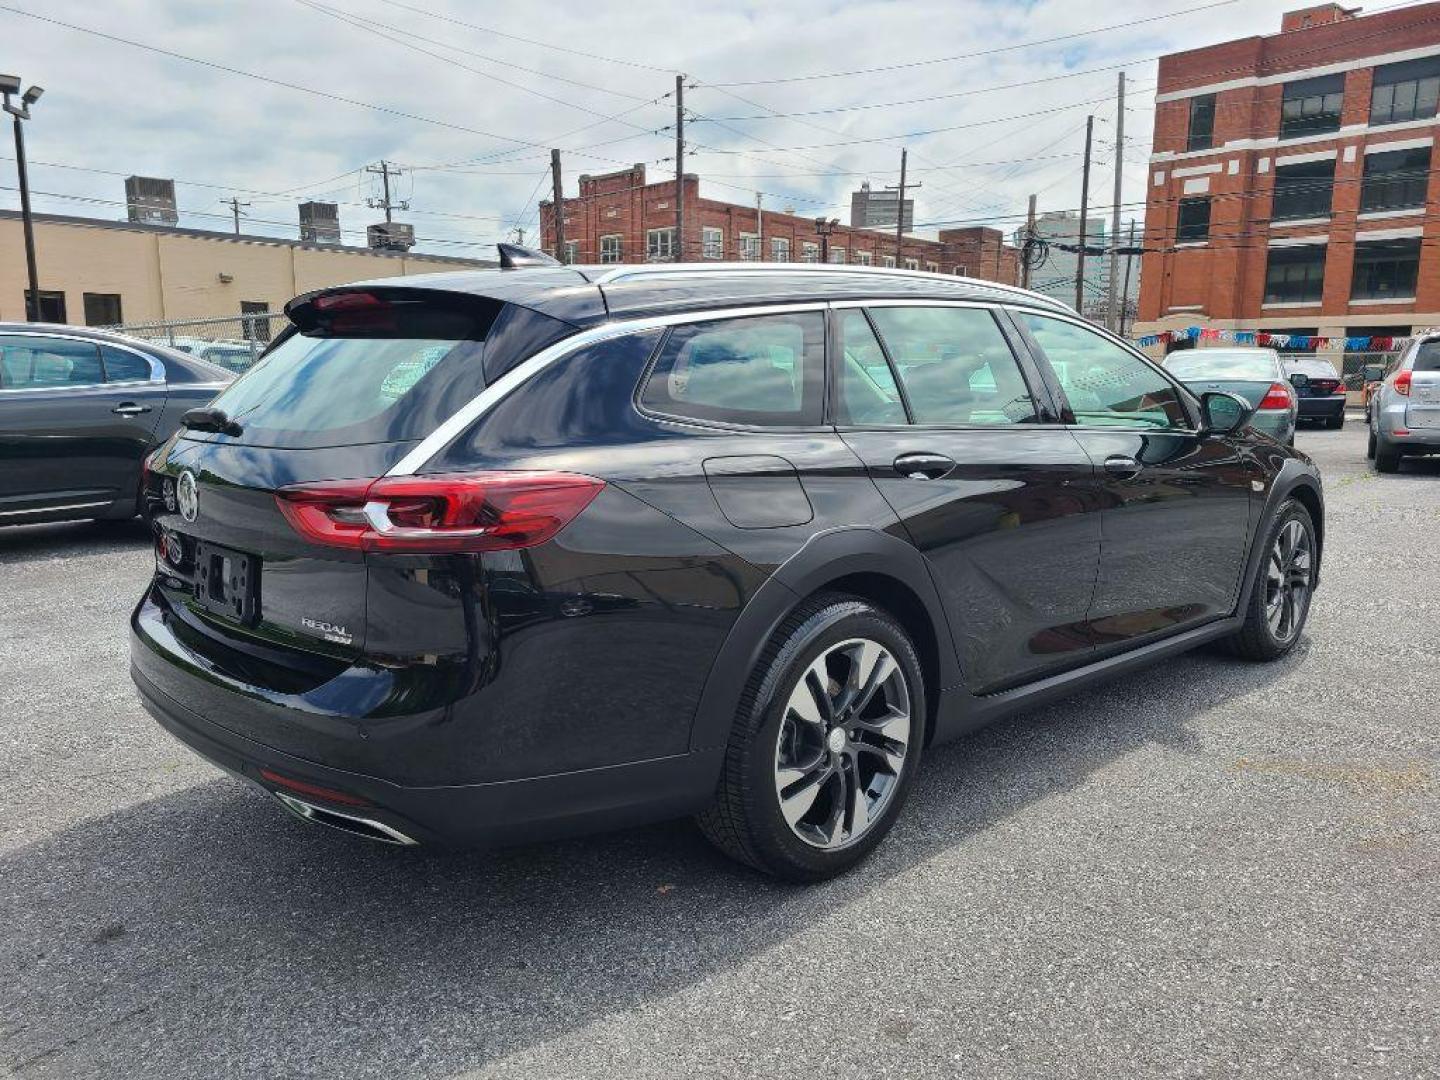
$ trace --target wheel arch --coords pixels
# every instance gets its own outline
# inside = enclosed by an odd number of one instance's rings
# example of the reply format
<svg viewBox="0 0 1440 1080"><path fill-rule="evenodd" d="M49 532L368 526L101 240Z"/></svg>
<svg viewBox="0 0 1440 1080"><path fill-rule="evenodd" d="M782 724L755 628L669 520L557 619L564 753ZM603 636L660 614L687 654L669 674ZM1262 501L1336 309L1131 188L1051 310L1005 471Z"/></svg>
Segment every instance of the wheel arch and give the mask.
<svg viewBox="0 0 1440 1080"><path fill-rule="evenodd" d="M1310 513L1316 536L1316 559L1312 586L1318 588L1324 550L1324 499L1316 468L1302 459L1291 458L1285 461L1271 485L1263 512L1257 520L1245 566L1245 574L1236 612L1244 612L1258 576L1259 563L1264 556L1264 539L1286 498L1295 498Z"/></svg>
<svg viewBox="0 0 1440 1080"><path fill-rule="evenodd" d="M715 659L701 695L691 733L692 753L725 746L745 685L764 648L787 616L816 593L839 592L861 597L892 615L905 629L915 645L926 682L926 741L933 737L941 690L959 684L959 672L950 626L924 557L907 541L875 529L842 529L816 535L757 590L737 619Z"/></svg>

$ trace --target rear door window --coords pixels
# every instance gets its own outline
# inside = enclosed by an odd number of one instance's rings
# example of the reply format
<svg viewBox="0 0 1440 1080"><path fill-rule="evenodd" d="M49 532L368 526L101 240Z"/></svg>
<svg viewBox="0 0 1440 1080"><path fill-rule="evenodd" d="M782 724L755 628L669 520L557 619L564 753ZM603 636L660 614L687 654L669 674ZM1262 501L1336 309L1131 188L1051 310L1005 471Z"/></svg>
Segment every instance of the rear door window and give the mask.
<svg viewBox="0 0 1440 1080"><path fill-rule="evenodd" d="M494 318L494 309L449 308L421 302L398 302L325 324L290 333L216 398L213 404L242 426L241 443L290 447L318 447L421 439L484 388L483 354L486 333Z"/></svg>
<svg viewBox="0 0 1440 1080"><path fill-rule="evenodd" d="M820 423L823 415L825 318L819 311L717 320L676 326L669 334L641 393L641 405L649 411L669 416L750 426L812 426Z"/></svg>
<svg viewBox="0 0 1440 1080"><path fill-rule="evenodd" d="M30 389L93 386L103 382L99 350L93 342L40 335L0 336L0 389Z"/></svg>
<svg viewBox="0 0 1440 1080"><path fill-rule="evenodd" d="M127 350L107 345L102 345L106 382L123 382L149 381L151 377L150 363L143 357Z"/></svg>

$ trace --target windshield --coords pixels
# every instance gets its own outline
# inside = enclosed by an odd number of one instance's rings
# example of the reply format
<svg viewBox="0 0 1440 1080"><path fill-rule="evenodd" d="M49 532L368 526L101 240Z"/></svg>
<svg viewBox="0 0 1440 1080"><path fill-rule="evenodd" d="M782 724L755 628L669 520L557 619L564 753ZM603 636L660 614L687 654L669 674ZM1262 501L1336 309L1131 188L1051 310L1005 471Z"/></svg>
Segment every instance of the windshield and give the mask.
<svg viewBox="0 0 1440 1080"><path fill-rule="evenodd" d="M483 338L492 320L467 312L433 308L409 309L394 327L365 329L355 336L320 336L320 331L291 332L217 397L213 404L244 429L238 440L251 445L318 447L420 439L484 388Z"/></svg>
<svg viewBox="0 0 1440 1080"><path fill-rule="evenodd" d="M1273 380L1278 376L1275 353L1266 351L1245 352L1218 350L1192 350L1173 354L1166 361L1166 368L1176 377L1186 381L1203 380L1221 380L1260 381Z"/></svg>
<svg viewBox="0 0 1440 1080"><path fill-rule="evenodd" d="M1288 373L1303 373L1311 378L1320 379L1335 379L1339 377L1334 367L1329 361L1318 358L1293 358L1287 357L1282 360Z"/></svg>

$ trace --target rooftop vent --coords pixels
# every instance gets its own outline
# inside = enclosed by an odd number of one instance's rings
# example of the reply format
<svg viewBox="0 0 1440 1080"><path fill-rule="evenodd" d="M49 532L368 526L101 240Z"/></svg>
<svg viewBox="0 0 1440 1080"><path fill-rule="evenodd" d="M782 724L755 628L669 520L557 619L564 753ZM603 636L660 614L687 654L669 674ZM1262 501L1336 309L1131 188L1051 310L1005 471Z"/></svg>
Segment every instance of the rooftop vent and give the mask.
<svg viewBox="0 0 1440 1080"><path fill-rule="evenodd" d="M338 217L338 204L329 202L308 201L299 204L300 237L302 241L313 243L339 244L342 240Z"/></svg>
<svg viewBox="0 0 1440 1080"><path fill-rule="evenodd" d="M136 176L130 176L125 181L128 220L133 223L175 226L178 222L178 215L174 180Z"/></svg>

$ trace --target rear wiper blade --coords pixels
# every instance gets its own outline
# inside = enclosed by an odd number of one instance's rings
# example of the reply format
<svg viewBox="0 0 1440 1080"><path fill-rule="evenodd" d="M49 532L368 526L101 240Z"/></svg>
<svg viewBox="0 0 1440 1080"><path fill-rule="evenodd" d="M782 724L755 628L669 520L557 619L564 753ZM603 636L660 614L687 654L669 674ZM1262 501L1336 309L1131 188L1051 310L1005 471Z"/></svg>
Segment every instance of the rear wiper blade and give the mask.
<svg viewBox="0 0 1440 1080"><path fill-rule="evenodd" d="M192 430L214 432L234 436L242 435L243 429L241 425L230 419L223 409L212 407L200 407L191 409L184 413L180 420L181 426Z"/></svg>

